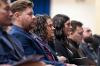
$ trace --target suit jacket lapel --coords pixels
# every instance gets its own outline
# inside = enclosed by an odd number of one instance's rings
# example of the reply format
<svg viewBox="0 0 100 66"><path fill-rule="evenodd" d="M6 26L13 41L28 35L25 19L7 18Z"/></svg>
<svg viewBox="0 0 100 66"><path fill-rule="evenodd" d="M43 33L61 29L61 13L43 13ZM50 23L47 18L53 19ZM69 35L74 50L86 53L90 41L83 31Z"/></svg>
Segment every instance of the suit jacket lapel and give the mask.
<svg viewBox="0 0 100 66"><path fill-rule="evenodd" d="M19 32L23 35L28 38L35 44L33 45L32 46L36 45L35 46L37 50L41 51L43 53L44 51L43 52L43 46L42 48L40 44L39 46L39 44L34 37L35 36L30 35L32 34L28 32L26 32L22 29L16 26L13 26L12 29ZM42 50L41 50L41 49L42 49Z"/></svg>
<svg viewBox="0 0 100 66"><path fill-rule="evenodd" d="M14 49L10 42L3 36L0 36L7 46L9 46L10 49L11 47L12 51Z"/></svg>

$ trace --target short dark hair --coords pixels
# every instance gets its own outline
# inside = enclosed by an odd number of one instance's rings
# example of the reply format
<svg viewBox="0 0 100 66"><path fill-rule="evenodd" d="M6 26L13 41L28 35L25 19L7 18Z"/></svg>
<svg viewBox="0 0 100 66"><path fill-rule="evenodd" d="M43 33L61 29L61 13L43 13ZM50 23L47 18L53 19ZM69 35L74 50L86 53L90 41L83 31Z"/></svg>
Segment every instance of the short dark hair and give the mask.
<svg viewBox="0 0 100 66"><path fill-rule="evenodd" d="M72 30L70 31L74 32L77 28L78 27L82 27L83 24L79 21L73 20L71 22Z"/></svg>
<svg viewBox="0 0 100 66"><path fill-rule="evenodd" d="M31 1L27 0L17 0L19 1L14 1L11 5L11 11L14 13L18 11L18 12L23 11L28 7L32 7L33 5L33 3Z"/></svg>

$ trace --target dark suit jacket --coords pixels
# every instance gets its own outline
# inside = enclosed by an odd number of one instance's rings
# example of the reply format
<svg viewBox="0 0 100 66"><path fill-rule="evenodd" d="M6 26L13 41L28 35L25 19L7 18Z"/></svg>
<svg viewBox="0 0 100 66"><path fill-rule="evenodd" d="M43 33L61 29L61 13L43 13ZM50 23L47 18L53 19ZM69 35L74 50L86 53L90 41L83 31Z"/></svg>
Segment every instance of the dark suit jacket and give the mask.
<svg viewBox="0 0 100 66"><path fill-rule="evenodd" d="M13 64L13 63L18 61L22 59L24 57L24 53L23 55L24 51L20 42L15 38L8 34L4 31L2 30L4 29L0 28L0 64L4 64L8 63L9 64Z"/></svg>
<svg viewBox="0 0 100 66"><path fill-rule="evenodd" d="M87 57L95 62L97 62L97 55L93 49L90 43L83 43L81 44L80 44L79 48L82 49L82 50Z"/></svg>
<svg viewBox="0 0 100 66"><path fill-rule="evenodd" d="M80 65L85 65L83 66L87 65L91 65L91 64L95 65L95 62L87 58L81 49L80 49L78 44L72 40L71 39L67 39L67 41L65 42L62 40L60 41L56 39L55 42L55 46L56 50L58 53L58 55L61 55L66 57L67 59L68 57L69 62L73 64Z"/></svg>
<svg viewBox="0 0 100 66"><path fill-rule="evenodd" d="M65 56L67 59L68 57L69 62L74 64L78 64L74 61L75 59L76 58L81 58L78 52L77 51L78 48L77 43L68 39L64 40L59 40L55 39L55 48L58 54L58 55Z"/></svg>
<svg viewBox="0 0 100 66"><path fill-rule="evenodd" d="M22 43L25 52L24 52L27 57L28 55L32 55L32 54L41 54L41 55L44 55L45 58L44 59L46 59L44 60L46 62L51 64L55 64L56 63L57 65L56 66L63 66L64 65L55 61L53 62L53 61L52 62L48 59L47 54L45 53L45 50L41 47L41 41L38 40L39 37L37 38L37 36L32 36L32 34L30 34L29 32L26 32L21 28L17 26L14 25L10 31L9 34L10 34L15 37ZM46 60L46 61L45 60Z"/></svg>
<svg viewBox="0 0 100 66"><path fill-rule="evenodd" d="M9 32L9 34L17 38L21 43L23 47L25 52L23 53L27 56L34 54L41 54L39 50L41 48L36 45L37 44L35 40L32 38L30 33L25 31L21 28L14 25L13 27L12 25L12 28Z"/></svg>
<svg viewBox="0 0 100 66"><path fill-rule="evenodd" d="M100 66L100 47L99 45L98 52L98 60L97 58L98 62L97 60L97 66Z"/></svg>

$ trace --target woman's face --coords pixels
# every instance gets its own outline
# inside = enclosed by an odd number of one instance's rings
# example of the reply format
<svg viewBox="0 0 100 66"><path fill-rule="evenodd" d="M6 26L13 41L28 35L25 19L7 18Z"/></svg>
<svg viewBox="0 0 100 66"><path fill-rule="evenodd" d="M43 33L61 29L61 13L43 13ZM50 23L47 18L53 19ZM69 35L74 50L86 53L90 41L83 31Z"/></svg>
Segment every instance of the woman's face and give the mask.
<svg viewBox="0 0 100 66"><path fill-rule="evenodd" d="M67 37L72 27L71 24L70 20L69 20L65 22L64 25L64 32L66 35Z"/></svg>
<svg viewBox="0 0 100 66"><path fill-rule="evenodd" d="M50 19L51 18L47 19L47 27L46 25L47 30L48 38L50 38L54 36L54 29L56 28L54 28L52 20Z"/></svg>

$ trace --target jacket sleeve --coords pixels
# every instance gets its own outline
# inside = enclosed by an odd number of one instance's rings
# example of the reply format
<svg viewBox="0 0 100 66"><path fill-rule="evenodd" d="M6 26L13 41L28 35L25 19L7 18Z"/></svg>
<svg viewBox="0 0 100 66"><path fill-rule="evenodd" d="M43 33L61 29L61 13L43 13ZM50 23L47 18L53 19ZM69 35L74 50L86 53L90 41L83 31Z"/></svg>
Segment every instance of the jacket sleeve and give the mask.
<svg viewBox="0 0 100 66"><path fill-rule="evenodd" d="M22 34L18 33L15 33L11 34L11 35L20 41L22 45L25 52L24 52L26 56L34 54L36 54L36 51L35 46L32 45L34 45L32 41Z"/></svg>
<svg viewBox="0 0 100 66"><path fill-rule="evenodd" d="M5 52L3 45L4 45L1 41L0 44L0 64L12 64L16 61L9 59L9 56L7 52Z"/></svg>
<svg viewBox="0 0 100 66"><path fill-rule="evenodd" d="M43 60L46 64L50 64L56 66L66 66L66 65L60 62L55 61L51 61Z"/></svg>
<svg viewBox="0 0 100 66"><path fill-rule="evenodd" d="M72 58L72 55L70 51L71 50L69 50L66 48L65 47L63 44L63 42L57 41L55 41L55 48L58 56L62 56L66 57L68 63L70 60L71 58L72 60L71 56Z"/></svg>

